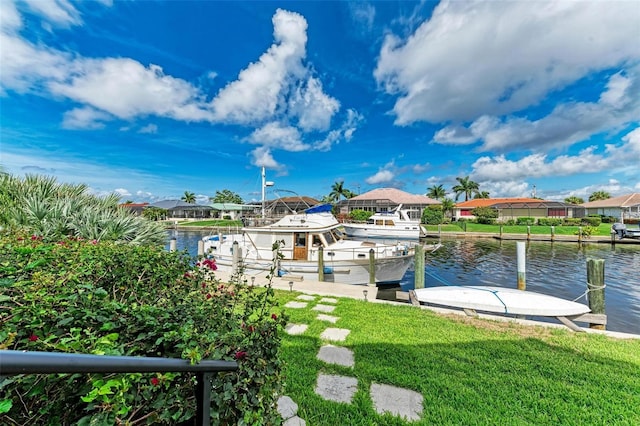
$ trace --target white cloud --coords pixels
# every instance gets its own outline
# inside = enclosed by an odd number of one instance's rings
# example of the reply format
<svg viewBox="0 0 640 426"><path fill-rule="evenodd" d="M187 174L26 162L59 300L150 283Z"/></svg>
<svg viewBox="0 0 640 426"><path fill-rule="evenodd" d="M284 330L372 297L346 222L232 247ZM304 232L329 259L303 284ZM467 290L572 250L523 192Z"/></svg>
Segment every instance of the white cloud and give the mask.
<svg viewBox="0 0 640 426"><path fill-rule="evenodd" d="M391 34L387 36L382 47L374 76L387 92L399 96L394 108L397 124L403 125L418 121L436 122L473 120L484 114L498 116L518 111L542 100L549 92L560 89L594 71L609 69L640 59L640 50L633 40L638 34L638 7L636 2L599 2L595 1L549 2L443 1L434 10L430 20L425 22L405 41Z"/></svg>
<svg viewBox="0 0 640 426"><path fill-rule="evenodd" d="M25 0L31 10L42 17L47 22L55 25L59 27L67 28L71 26L83 24L79 12L68 0Z"/></svg>
<svg viewBox="0 0 640 426"><path fill-rule="evenodd" d="M393 172L388 170L380 170L374 175L365 179L365 183L372 185L384 184L387 183L392 182L395 176Z"/></svg>
<svg viewBox="0 0 640 426"><path fill-rule="evenodd" d="M159 66L153 65L146 67L134 60L126 58L110 58L102 60L85 59L74 62L74 69L64 81L53 81L48 85L52 93L65 96L75 101L91 105L96 108L106 111L122 119L129 119L150 114L188 121L203 120L208 119L211 115L197 103L202 96L196 88L184 80L165 75Z"/></svg>
<svg viewBox="0 0 640 426"><path fill-rule="evenodd" d="M0 1L0 31L9 33L14 31L18 29L22 26L22 20L13 1Z"/></svg>
<svg viewBox="0 0 640 426"><path fill-rule="evenodd" d="M340 109L340 103L335 99L325 94L322 89L322 84L318 78L309 77L305 84L296 89L289 102L289 108L291 113L298 117L298 124L303 130L307 132L315 130L324 131L330 127L332 117Z"/></svg>
<svg viewBox="0 0 640 426"><path fill-rule="evenodd" d="M138 132L138 133L145 134L156 134L158 131L158 126L152 123L149 124L141 128Z"/></svg>
<svg viewBox="0 0 640 426"><path fill-rule="evenodd" d="M479 186L482 191L488 191L491 198L510 197L531 197L532 195L530 186L526 181L516 180L504 180L506 181L494 182L479 182Z"/></svg>
<svg viewBox="0 0 640 426"><path fill-rule="evenodd" d="M467 128L457 125L452 125L438 131L434 137L434 141L447 144L469 144L479 140L483 141L480 151L504 151L516 149L528 149L536 151L543 151L549 148L567 146L586 139L595 134L621 126L640 117L640 98L631 94L640 91L640 73L636 67L627 77L618 73L609 78L605 91L601 93L599 102L576 102L561 104L555 107L551 113L537 120L516 117L512 117L502 120L495 117L483 116L476 120Z"/></svg>
<svg viewBox="0 0 640 426"><path fill-rule="evenodd" d="M307 21L299 14L278 9L273 18L275 43L262 55L258 61L250 65L240 73L236 81L230 83L218 93L212 104L216 120L239 124L251 124L272 118L282 106L283 97L293 80L304 77L306 71L301 62L306 55L307 27Z"/></svg>
<svg viewBox="0 0 640 426"><path fill-rule="evenodd" d="M112 116L101 111L88 107L78 108L65 112L63 118L62 127L68 129L98 129L106 127L102 121L111 120Z"/></svg>
<svg viewBox="0 0 640 426"><path fill-rule="evenodd" d="M526 156L518 160L509 160L503 155L492 157L487 156L478 158L473 165L472 179L482 181L505 181L536 177L557 176L564 176L585 173L597 173L603 171L614 172L629 167L634 167L637 173L640 156L640 128L636 128L622 137L619 145L610 144L606 146L604 153L596 153L596 146L587 148L574 155L562 155L551 159L547 154L534 154Z"/></svg>
<svg viewBox="0 0 640 426"><path fill-rule="evenodd" d="M283 166L276 161L273 157L270 150L265 147L257 147L251 152L252 160L252 164L258 167L264 167L268 169L281 170Z"/></svg>
<svg viewBox="0 0 640 426"><path fill-rule="evenodd" d="M113 192L117 194L122 198L131 197L131 195L132 195L130 191L124 188L116 188Z"/></svg>
<svg viewBox="0 0 640 426"><path fill-rule="evenodd" d="M300 133L296 128L289 126L284 126L277 122L272 122L265 125L261 128L254 131L248 138L251 143L264 145L266 147L286 150L287 151L295 152L304 151L310 149L310 146L302 142Z"/></svg>
<svg viewBox="0 0 640 426"><path fill-rule="evenodd" d="M363 32L370 32L373 28L376 13L376 9L370 4L365 2L347 2L346 4L349 8L350 13L353 21L357 28L358 28Z"/></svg>

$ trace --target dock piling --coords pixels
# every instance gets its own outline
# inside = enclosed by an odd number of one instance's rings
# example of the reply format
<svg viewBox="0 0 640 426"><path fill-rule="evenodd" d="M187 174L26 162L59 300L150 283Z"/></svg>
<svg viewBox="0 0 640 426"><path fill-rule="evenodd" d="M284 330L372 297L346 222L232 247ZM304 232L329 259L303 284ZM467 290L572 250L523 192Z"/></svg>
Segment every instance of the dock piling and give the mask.
<svg viewBox="0 0 640 426"><path fill-rule="evenodd" d="M177 238L173 237L170 239L169 250L171 252L175 252L176 250L176 239Z"/></svg>
<svg viewBox="0 0 640 426"><path fill-rule="evenodd" d="M424 268L425 262L424 246L422 244L418 244L415 248L414 261L414 267L415 271L414 276L414 289L424 288L425 280Z"/></svg>
<svg viewBox="0 0 640 426"><path fill-rule="evenodd" d="M375 252L373 248L369 250L369 285L371 285L375 286L376 282L375 273Z"/></svg>
<svg viewBox="0 0 640 426"><path fill-rule="evenodd" d="M197 249L197 254L198 258L200 258L204 256L204 241L199 239Z"/></svg>
<svg viewBox="0 0 640 426"><path fill-rule="evenodd" d="M526 290L526 251L525 242L518 241L517 244L517 288L520 290Z"/></svg>
<svg viewBox="0 0 640 426"><path fill-rule="evenodd" d="M321 245L318 249L318 281L323 282L324 280L324 265L323 252L323 248Z"/></svg>
<svg viewBox="0 0 640 426"><path fill-rule="evenodd" d="M605 263L604 259L597 259L591 258L587 260L587 279L588 303L592 314L605 314L605 294L604 269ZM597 329L604 330L606 325L590 323L589 327L593 329Z"/></svg>

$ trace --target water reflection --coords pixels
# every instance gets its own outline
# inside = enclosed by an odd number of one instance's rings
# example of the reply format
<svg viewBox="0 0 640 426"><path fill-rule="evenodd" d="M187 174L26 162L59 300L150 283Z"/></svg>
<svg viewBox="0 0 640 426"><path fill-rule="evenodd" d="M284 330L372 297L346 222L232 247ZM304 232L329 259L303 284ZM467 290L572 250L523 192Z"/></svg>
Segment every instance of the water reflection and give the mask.
<svg viewBox="0 0 640 426"><path fill-rule="evenodd" d="M580 246L576 243L527 242L526 247L526 277L527 289L571 300L578 298L586 292L586 263L588 258L605 259L605 282L607 286L605 299L608 322L607 329L640 334L640 245L585 244ZM444 285L490 285L517 288L516 242L491 239L445 239L440 249L428 255L425 264L425 287ZM197 254L197 241L209 233L205 231L169 231L169 237L176 236L177 250L188 250L193 257ZM379 298L394 298L396 289L408 290L413 287L415 271L409 270L403 279L399 288L392 288L379 292ZM587 304L583 297L576 301Z"/></svg>

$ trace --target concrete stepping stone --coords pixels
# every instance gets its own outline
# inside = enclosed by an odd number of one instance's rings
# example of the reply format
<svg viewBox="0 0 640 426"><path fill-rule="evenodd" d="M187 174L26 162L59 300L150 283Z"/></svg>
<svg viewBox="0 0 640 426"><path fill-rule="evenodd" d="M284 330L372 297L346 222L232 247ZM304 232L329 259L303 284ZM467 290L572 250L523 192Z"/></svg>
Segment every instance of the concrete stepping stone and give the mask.
<svg viewBox="0 0 640 426"><path fill-rule="evenodd" d="M284 420L288 419L292 417L296 416L298 409L298 405L288 396L281 396L277 402L277 410Z"/></svg>
<svg viewBox="0 0 640 426"><path fill-rule="evenodd" d="M347 367L354 367L354 357L353 353L350 349L342 347L338 347L331 345L325 345L320 348L317 358L326 363L339 365Z"/></svg>
<svg viewBox="0 0 640 426"><path fill-rule="evenodd" d="M277 408L278 412L285 421L283 424L285 426L306 426L306 422L304 420L297 416L298 406L290 397L286 396L281 396L277 402Z"/></svg>
<svg viewBox="0 0 640 426"><path fill-rule="evenodd" d="M321 373L318 377L315 392L317 394L326 400L344 403L351 403L353 397L357 390L357 378L335 375L326 375Z"/></svg>
<svg viewBox="0 0 640 426"><path fill-rule="evenodd" d="M307 302L302 302L290 301L284 305L285 307L290 308L300 309L301 308L306 308L308 304Z"/></svg>
<svg viewBox="0 0 640 426"><path fill-rule="evenodd" d="M336 341L344 341L351 331L347 329L335 328L327 328L321 333L320 337L325 340Z"/></svg>
<svg viewBox="0 0 640 426"><path fill-rule="evenodd" d="M316 306L312 308L312 310L324 312L328 313L333 312L333 311L335 308L336 307L331 305L317 304Z"/></svg>
<svg viewBox="0 0 640 426"><path fill-rule="evenodd" d="M316 318L318 320L330 322L335 324L338 321L339 317L337 317L329 315L322 314L318 314Z"/></svg>
<svg viewBox="0 0 640 426"><path fill-rule="evenodd" d="M298 335L302 334L308 329L308 325L306 324L298 324L290 323L285 326L285 332L290 335Z"/></svg>
<svg viewBox="0 0 640 426"><path fill-rule="evenodd" d="M312 301L316 299L315 298L314 296L306 295L300 295L296 297L296 299L308 301Z"/></svg>
<svg viewBox="0 0 640 426"><path fill-rule="evenodd" d="M419 420L423 409L423 395L414 391L388 385L371 383L370 393L376 413L383 414L386 412L396 416L402 417L409 421Z"/></svg>
<svg viewBox="0 0 640 426"><path fill-rule="evenodd" d="M322 298L320 301L320 303L326 303L335 304L339 301L337 299L333 298Z"/></svg>

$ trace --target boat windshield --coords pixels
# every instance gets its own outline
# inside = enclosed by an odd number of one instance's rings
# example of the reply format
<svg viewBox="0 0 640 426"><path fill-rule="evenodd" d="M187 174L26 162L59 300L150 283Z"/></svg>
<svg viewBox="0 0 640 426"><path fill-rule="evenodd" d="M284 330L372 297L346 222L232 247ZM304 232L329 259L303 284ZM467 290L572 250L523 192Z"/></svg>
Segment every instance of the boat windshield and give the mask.
<svg viewBox="0 0 640 426"><path fill-rule="evenodd" d="M332 232L328 231L322 234L324 238L324 239L328 245L334 244L336 242L336 238L334 234Z"/></svg>

